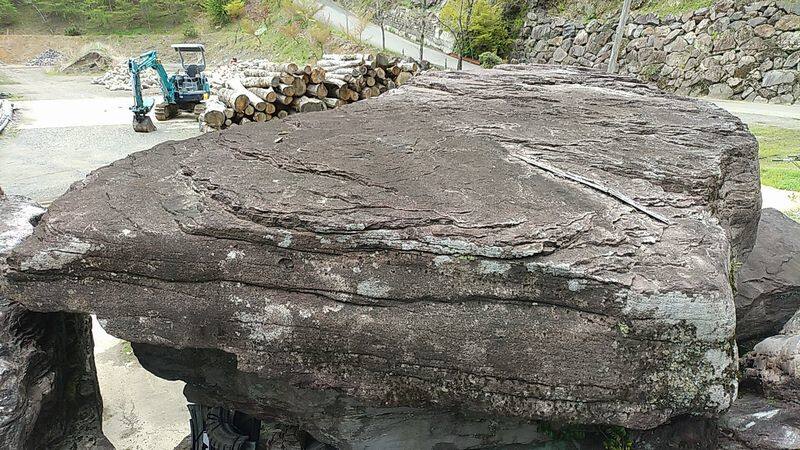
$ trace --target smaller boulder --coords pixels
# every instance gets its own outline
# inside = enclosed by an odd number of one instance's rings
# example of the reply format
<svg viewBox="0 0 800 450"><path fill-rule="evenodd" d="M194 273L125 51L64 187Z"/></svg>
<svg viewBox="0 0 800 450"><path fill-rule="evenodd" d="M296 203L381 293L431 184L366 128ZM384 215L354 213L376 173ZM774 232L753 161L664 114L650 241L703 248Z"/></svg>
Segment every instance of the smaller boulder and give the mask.
<svg viewBox="0 0 800 450"><path fill-rule="evenodd" d="M755 450L780 449L795 449L800 448L800 406L795 404L772 401L750 394L744 394L738 398L732 407L719 419L719 438L718 449L725 450L736 450L751 449Z"/></svg>
<svg viewBox="0 0 800 450"><path fill-rule="evenodd" d="M788 320L800 309L800 225L776 209L763 209L759 225L755 245L738 272L736 285L737 339L740 345L750 346L767 337L777 334Z"/></svg>

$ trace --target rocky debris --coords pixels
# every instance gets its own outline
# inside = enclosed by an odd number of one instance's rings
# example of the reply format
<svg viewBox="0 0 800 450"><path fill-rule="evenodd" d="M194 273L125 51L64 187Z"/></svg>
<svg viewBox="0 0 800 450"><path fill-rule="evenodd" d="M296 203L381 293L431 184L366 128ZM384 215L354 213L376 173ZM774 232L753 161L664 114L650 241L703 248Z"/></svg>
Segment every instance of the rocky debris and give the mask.
<svg viewBox="0 0 800 450"><path fill-rule="evenodd" d="M749 386L753 386L757 392L768 398L777 398L795 403L800 405L800 311L798 311L792 320L781 330L780 334L766 338L755 346L753 350L746 355L744 363L744 382Z"/></svg>
<svg viewBox="0 0 800 450"><path fill-rule="evenodd" d="M57 65L61 63L65 56L61 53L51 48L44 51L35 57L25 63L28 66L53 66Z"/></svg>
<svg viewBox="0 0 800 450"><path fill-rule="evenodd" d="M633 16L626 29L620 60L620 72L656 84L663 89L685 95L707 95L717 98L776 103L795 103L800 97L800 12L793 3L780 1L736 2L730 0L720 0L714 6L679 15L669 14L662 18L652 14ZM606 69L619 15L582 22L573 22L536 11L529 13L512 57L521 61L583 66Z"/></svg>
<svg viewBox="0 0 800 450"><path fill-rule="evenodd" d="M481 72L429 72L388 95L321 114L303 114L253 127L238 127L180 142L167 142L95 171L52 204L33 237L14 250L9 291L14 299L35 310L96 312L110 333L135 343L143 366L199 387L186 395L204 405L203 396L259 418L282 416L286 422L308 424L325 443L364 442L404 411L506 423L538 420L648 429L685 414L716 416L736 398L735 308L729 279L731 254L739 258L752 247L761 207L756 141L739 120L709 103L671 96L634 80L581 69L546 66L504 66ZM173 352L201 352L192 365L153 362ZM510 431L491 438L496 444L524 437ZM436 431L443 437L458 430L455 418ZM142 356L140 343L159 347L152 358ZM210 390L205 378L226 376Z"/></svg>
<svg viewBox="0 0 800 450"><path fill-rule="evenodd" d="M776 209L764 209L761 215L756 242L751 253L746 258L736 277L737 341L746 347L750 347L761 339L778 333L783 325L800 309L800 225Z"/></svg>
<svg viewBox="0 0 800 450"><path fill-rule="evenodd" d="M109 71L98 77L92 80L92 84L98 84L103 86L110 90L115 91L132 90L131 80L131 76L126 62L122 62L112 67ZM143 89L156 88L160 88L160 80L156 72L152 70L148 70L140 73L141 84Z"/></svg>
<svg viewBox="0 0 800 450"><path fill-rule="evenodd" d="M40 449L113 448L101 433L102 405L94 365L91 321L88 315L58 312L46 313L31 312L8 300L0 290L0 410L0 441L6 449ZM0 289L4 285L5 263L8 253L33 231L33 225L45 211L22 197L3 196L0 190Z"/></svg>
<svg viewBox="0 0 800 450"><path fill-rule="evenodd" d="M97 51L90 51L77 59L60 70L65 73L88 73L106 71L114 66L114 59Z"/></svg>
<svg viewBox="0 0 800 450"><path fill-rule="evenodd" d="M719 450L777 450L800 449L800 405L793 403L771 400L751 394L744 394L738 398L731 408L719 419Z"/></svg>

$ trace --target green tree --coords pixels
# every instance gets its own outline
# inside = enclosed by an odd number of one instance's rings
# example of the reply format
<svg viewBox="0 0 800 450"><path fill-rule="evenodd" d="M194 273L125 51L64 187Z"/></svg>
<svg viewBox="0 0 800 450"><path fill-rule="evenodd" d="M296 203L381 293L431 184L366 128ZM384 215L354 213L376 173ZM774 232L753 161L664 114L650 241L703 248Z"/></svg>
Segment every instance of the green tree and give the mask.
<svg viewBox="0 0 800 450"><path fill-rule="evenodd" d="M17 10L14 4L9 0L0 0L0 25L11 25L16 21L17 17Z"/></svg>
<svg viewBox="0 0 800 450"><path fill-rule="evenodd" d="M440 23L451 32L455 40L455 46L459 56L458 70L463 69L463 56L478 57L481 53L491 52L499 54L505 53L511 42L508 26L503 19L503 10L501 4L494 4L487 0L449 0L444 7L440 15Z"/></svg>

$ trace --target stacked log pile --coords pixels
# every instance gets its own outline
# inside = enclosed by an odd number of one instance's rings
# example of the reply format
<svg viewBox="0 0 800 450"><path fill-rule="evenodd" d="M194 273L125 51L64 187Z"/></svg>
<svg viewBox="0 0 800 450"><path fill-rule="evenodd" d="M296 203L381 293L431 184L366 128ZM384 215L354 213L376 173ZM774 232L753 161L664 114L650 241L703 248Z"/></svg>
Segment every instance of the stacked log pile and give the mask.
<svg viewBox="0 0 800 450"><path fill-rule="evenodd" d="M233 125L251 122L263 122L301 112L321 111L339 107L349 103L377 96L406 83L420 72L418 63L381 55L356 54L352 55L327 54L314 65L276 64L265 61L252 61L237 63L218 69L210 77L214 95L206 104L200 115L201 129L223 129Z"/></svg>

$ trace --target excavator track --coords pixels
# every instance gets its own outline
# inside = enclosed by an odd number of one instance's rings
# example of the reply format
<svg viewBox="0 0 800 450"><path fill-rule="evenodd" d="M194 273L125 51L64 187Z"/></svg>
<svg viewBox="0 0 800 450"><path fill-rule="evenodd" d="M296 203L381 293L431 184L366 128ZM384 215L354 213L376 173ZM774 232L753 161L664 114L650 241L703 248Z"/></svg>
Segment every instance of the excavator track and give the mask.
<svg viewBox="0 0 800 450"><path fill-rule="evenodd" d="M179 114L179 110L178 105L170 104L164 102L157 104L154 108L154 115L158 121L165 121L175 117Z"/></svg>

